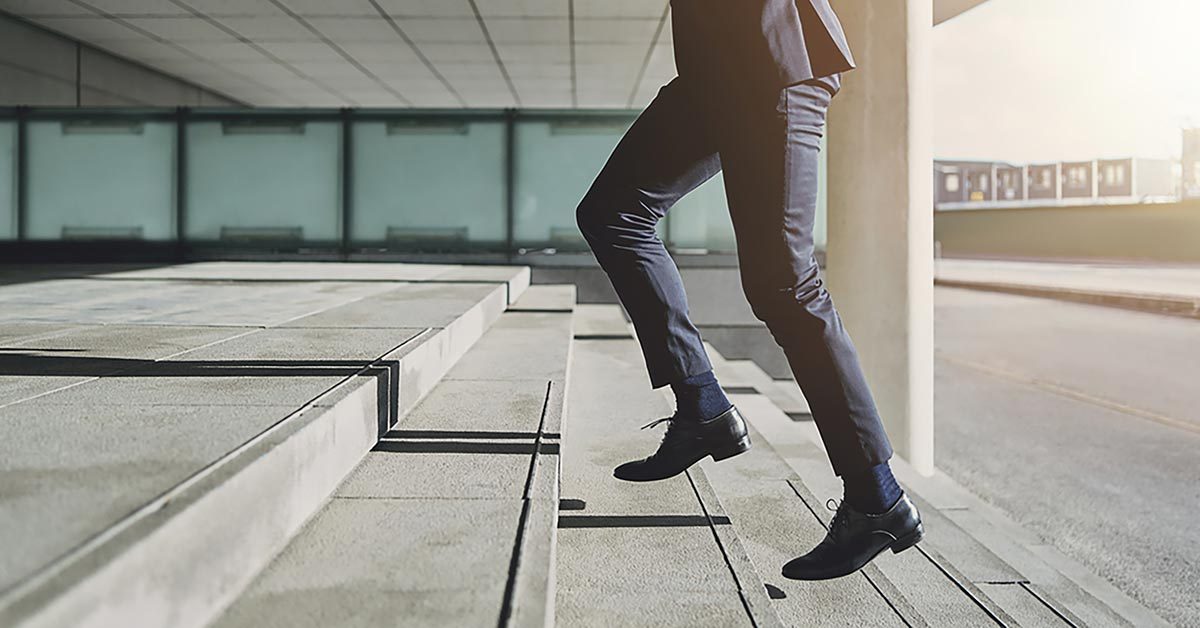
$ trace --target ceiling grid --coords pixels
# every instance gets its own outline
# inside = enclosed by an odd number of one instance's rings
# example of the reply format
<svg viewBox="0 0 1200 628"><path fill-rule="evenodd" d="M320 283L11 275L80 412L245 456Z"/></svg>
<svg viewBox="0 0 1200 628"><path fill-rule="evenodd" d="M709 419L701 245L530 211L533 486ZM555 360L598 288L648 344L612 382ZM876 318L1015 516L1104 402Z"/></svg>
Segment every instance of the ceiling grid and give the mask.
<svg viewBox="0 0 1200 628"><path fill-rule="evenodd" d="M522 107L526 108L583 109L641 107L674 75L667 0L0 0L1 11L256 106L471 108Z"/></svg>

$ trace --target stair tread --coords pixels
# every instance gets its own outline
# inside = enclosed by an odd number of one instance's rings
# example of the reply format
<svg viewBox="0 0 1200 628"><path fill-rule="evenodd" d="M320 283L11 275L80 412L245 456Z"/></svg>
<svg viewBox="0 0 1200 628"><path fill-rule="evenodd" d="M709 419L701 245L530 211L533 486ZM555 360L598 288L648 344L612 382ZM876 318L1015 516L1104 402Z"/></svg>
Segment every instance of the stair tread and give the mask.
<svg viewBox="0 0 1200 628"><path fill-rule="evenodd" d="M640 351L634 339L608 339L629 333L618 308L590 307L580 328L607 335L604 339L582 340L578 329L572 369L568 428L571 437L565 442L562 497L581 502L584 508L560 513L556 603L559 622L572 626L753 625L745 602L725 556L729 545L720 543L691 478L686 474L660 482L637 484L614 480L611 470L618 464L649 453L657 444L657 436L636 429L647 421L671 412L665 396L648 388ZM759 625L775 625L769 609L757 608Z"/></svg>
<svg viewBox="0 0 1200 628"><path fill-rule="evenodd" d="M1033 585L1025 584L1019 572L957 526L949 515L960 515L956 509L944 514L913 493L922 509L928 534L917 552L910 551L898 556L885 553L863 572L868 577L874 575L884 594L898 598L891 600L901 614L912 614L908 619L931 624L971 622L1046 625L1082 624L1071 612ZM733 398L752 423L769 431L774 456L797 472L804 482L797 490L826 525L830 515L814 492L835 497L840 494L840 483L831 473L821 447L814 440L816 427L809 423L795 423L768 399L760 395L738 395ZM710 473L719 489L728 488L722 484L720 465ZM752 548L757 540L753 534L742 534ZM756 499L751 490L742 486L741 491L747 492L750 500ZM786 606L786 600L773 600L778 606ZM1114 615L1103 616L1106 622L1113 621ZM745 518L735 519L736 525Z"/></svg>
<svg viewBox="0 0 1200 628"><path fill-rule="evenodd" d="M493 625L506 612L519 619L546 609L554 546L552 518L558 509L557 451L563 388L570 351L571 311L520 312L506 312L472 348L457 365L354 469L326 505L253 582L213 626L374 625ZM536 348L526 358L538 363L515 365L510 352L525 344ZM513 572L514 557L519 557L520 570ZM364 604L363 590L373 593Z"/></svg>
<svg viewBox="0 0 1200 628"><path fill-rule="evenodd" d="M520 499L494 500L387 498L356 499L334 498L214 625L221 627L293 626L468 625L492 624L499 615L521 504Z"/></svg>
<svg viewBox="0 0 1200 628"><path fill-rule="evenodd" d="M779 575L783 564L817 544L824 537L825 529L797 496L790 482L800 481L795 474L758 433L752 430L751 435L754 446L748 453L719 463L704 462L705 472L726 508L733 523L765 583L783 592L787 596L771 600L785 624L799 626L835 624L882 626L903 626L903 621L867 577L861 574L830 582L794 582Z"/></svg>

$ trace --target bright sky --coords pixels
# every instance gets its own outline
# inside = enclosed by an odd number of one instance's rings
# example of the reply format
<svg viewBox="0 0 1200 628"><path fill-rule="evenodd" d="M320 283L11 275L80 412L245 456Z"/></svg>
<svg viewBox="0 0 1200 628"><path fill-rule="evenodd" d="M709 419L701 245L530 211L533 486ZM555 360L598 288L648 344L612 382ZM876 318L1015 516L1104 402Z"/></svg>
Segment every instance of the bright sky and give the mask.
<svg viewBox="0 0 1200 628"><path fill-rule="evenodd" d="M1118 157L1179 157L1181 127L1200 126L1200 0L992 0L934 29L937 114L934 149L938 158L993 159L1021 162Z"/></svg>

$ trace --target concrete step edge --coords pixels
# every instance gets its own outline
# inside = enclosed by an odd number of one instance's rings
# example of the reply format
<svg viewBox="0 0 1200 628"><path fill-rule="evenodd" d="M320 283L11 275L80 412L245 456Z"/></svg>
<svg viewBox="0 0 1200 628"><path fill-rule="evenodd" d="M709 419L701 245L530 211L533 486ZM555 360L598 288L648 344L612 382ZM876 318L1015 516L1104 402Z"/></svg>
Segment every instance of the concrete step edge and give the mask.
<svg viewBox="0 0 1200 628"><path fill-rule="evenodd" d="M511 583L505 599L506 614L501 619L503 628L552 628L555 624L556 594L556 565L562 465L561 460L562 446L567 437L565 430L575 329L573 312L576 299L576 289L573 284L531 286L513 306L515 311L554 311L569 304L572 316L567 332L569 340L563 381L550 381L546 405L539 431L537 452L533 467L530 489L526 495L519 544L515 551Z"/></svg>
<svg viewBox="0 0 1200 628"><path fill-rule="evenodd" d="M445 327L427 329L252 439L0 597L0 625L30 627L136 625L203 626L219 614L312 516L385 431L427 394L500 316L512 300L513 286L506 281Z"/></svg>
<svg viewBox="0 0 1200 628"><path fill-rule="evenodd" d="M739 587L739 591L748 614L757 628L780 628L784 626L767 593L767 582L759 573L749 554L746 550L737 531L736 524L732 520L728 526L719 522L718 517L728 519L727 512L721 503L718 495L702 468L697 465L687 471L689 478L726 560L729 568Z"/></svg>
<svg viewBox="0 0 1200 628"><path fill-rule="evenodd" d="M556 567L559 509L561 493L561 446L564 438L559 429L559 438L552 437L551 425L562 425L566 410L566 383L557 381L550 384L547 406L539 432L530 489L525 496L518 538L501 616L501 628L548 628L555 625Z"/></svg>

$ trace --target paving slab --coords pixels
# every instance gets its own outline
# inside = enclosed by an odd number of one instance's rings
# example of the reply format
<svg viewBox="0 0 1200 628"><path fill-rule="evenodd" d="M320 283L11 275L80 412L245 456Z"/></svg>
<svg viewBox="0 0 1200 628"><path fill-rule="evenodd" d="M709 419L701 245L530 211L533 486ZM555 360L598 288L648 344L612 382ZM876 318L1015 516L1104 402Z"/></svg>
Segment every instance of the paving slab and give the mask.
<svg viewBox="0 0 1200 628"><path fill-rule="evenodd" d="M225 328L140 326L115 325L111 326L71 326L69 331L61 332L32 341L26 346L16 346L0 350L0 407L48 394L71 386L90 383L94 378L151 366L156 359L177 354L190 349L234 338L249 331Z"/></svg>
<svg viewBox="0 0 1200 628"><path fill-rule="evenodd" d="M586 628L688 626L736 627L752 625L739 607L740 601L734 592L692 591L661 591L652 583L645 583L645 588L640 591L627 591L618 596L595 595L585 598L559 595L556 612L559 625Z"/></svg>
<svg viewBox="0 0 1200 628"><path fill-rule="evenodd" d="M486 301L492 308L502 311L507 303L504 287L493 283L463 284L407 284L342 305L292 320L284 327L333 327L339 329L405 327L444 327L467 310Z"/></svg>
<svg viewBox="0 0 1200 628"><path fill-rule="evenodd" d="M106 377L90 381L40 398L45 403L63 405L178 405L264 406L291 405L298 408L308 403L345 380L347 375L336 371L333 375L304 375L204 376L159 376L144 372L135 377Z"/></svg>
<svg viewBox="0 0 1200 628"><path fill-rule="evenodd" d="M16 347L0 352L0 367L3 373L12 375L29 374L94 375L122 368L124 364L131 368L192 350L232 340L254 331L250 329L117 324L78 326L73 330L36 341L36 346Z"/></svg>
<svg viewBox="0 0 1200 628"><path fill-rule="evenodd" d="M1085 624L1078 618L1055 609L1045 602L1041 594L1036 593L1028 583L1019 582L1017 583L980 583L980 587L990 598L994 600L1021 626L1028 628L1061 628L1065 626L1080 626Z"/></svg>
<svg viewBox="0 0 1200 628"><path fill-rule="evenodd" d="M499 616L515 531L521 511L521 500L367 499L334 498L213 626L224 627L363 625L376 627L375 619L396 626L471 625L491 624Z"/></svg>
<svg viewBox="0 0 1200 628"><path fill-rule="evenodd" d="M336 493L336 497L393 498L484 499L520 499L529 470L530 453L490 454L488 449L497 445L516 445L533 446L529 440L473 440L466 444L478 446L478 451L471 453L436 453L438 445L451 450L461 446L462 442L448 439L415 441L419 445L432 445L435 451L374 451L368 454ZM384 441L378 449L405 444L398 441Z"/></svg>
<svg viewBox="0 0 1200 628"><path fill-rule="evenodd" d="M116 279L185 279L209 281L321 281L351 280L390 281L414 281L427 280L453 269L453 265L425 264L364 263L299 262L202 262L153 268L118 271L95 275L99 278Z"/></svg>
<svg viewBox="0 0 1200 628"><path fill-rule="evenodd" d="M360 368L400 347L425 331L425 327L410 326L389 328L350 328L344 329L333 327L263 329L228 341L182 353L168 361L159 362L154 369L149 369L147 376L169 373L174 369L185 370L194 365L199 375L204 375L204 366L213 369L247 367L252 368L279 367L285 374L288 369L304 370L325 367L343 370L354 367Z"/></svg>
<svg viewBox="0 0 1200 628"><path fill-rule="evenodd" d="M533 290L528 290L512 304L511 310L518 311L573 311L576 307L576 287L572 284L567 285L542 285Z"/></svg>
<svg viewBox="0 0 1200 628"><path fill-rule="evenodd" d="M131 322L186 325L192 324L269 327L283 325L348 303L408 285L403 283L300 282L278 283L233 282L229 283L198 282L194 285L194 294L187 301L132 319Z"/></svg>
<svg viewBox="0 0 1200 628"><path fill-rule="evenodd" d="M567 359L571 346L572 317L568 314L540 312L515 312L504 315L471 351L474 359L460 361L446 376L446 380L471 379L517 379L564 380L566 376ZM546 333L552 331L561 333Z"/></svg>
<svg viewBox="0 0 1200 628"><path fill-rule="evenodd" d="M59 406L39 403L25 403L0 409L0 523L0 544L7 549L0 553L0 591L4 591L60 556L113 524L294 411L293 406L200 406L154 405Z"/></svg>
<svg viewBox="0 0 1200 628"><path fill-rule="evenodd" d="M31 377L27 375L0 375L0 407L22 402L69 388L90 381L92 377L76 376L43 376Z"/></svg>
<svg viewBox="0 0 1200 628"><path fill-rule="evenodd" d="M72 330L77 326L70 324L35 322L6 322L0 328L0 350L6 350L15 346L29 345L42 339Z"/></svg>
<svg viewBox="0 0 1200 628"><path fill-rule="evenodd" d="M576 307L575 321L576 335L585 337L589 336L612 337L632 337L632 332L619 305L581 304Z"/></svg>

